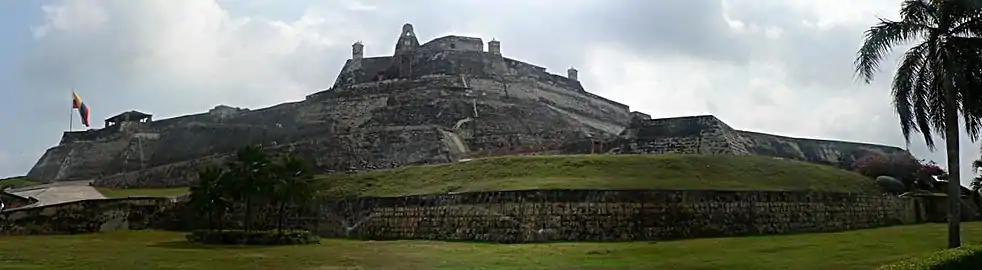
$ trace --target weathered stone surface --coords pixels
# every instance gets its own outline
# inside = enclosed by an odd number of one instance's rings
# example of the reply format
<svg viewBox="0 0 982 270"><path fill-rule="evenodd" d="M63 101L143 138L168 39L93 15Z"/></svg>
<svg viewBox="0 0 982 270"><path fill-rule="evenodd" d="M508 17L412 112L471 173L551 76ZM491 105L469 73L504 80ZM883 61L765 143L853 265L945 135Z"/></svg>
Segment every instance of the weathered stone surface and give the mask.
<svg viewBox="0 0 982 270"><path fill-rule="evenodd" d="M887 153L906 152L901 148L871 144L823 140L795 138L745 131L735 130L717 118L710 115L662 119L647 119L637 115L632 124L621 133L621 138L603 142L607 152L622 154L655 154L668 153L758 155L785 158L836 166L843 168L850 168L853 162L871 150L883 151ZM568 144L565 149L567 153L580 153L589 151L589 142L578 142L578 144Z"/></svg>
<svg viewBox="0 0 982 270"><path fill-rule="evenodd" d="M887 196L860 194L788 192L710 191L583 191L518 191L406 197L398 198L366 198L324 205L317 229L319 235L373 239L415 239L470 240L501 242L571 241L629 241L748 235L838 231L917 222L913 201Z"/></svg>
<svg viewBox="0 0 982 270"><path fill-rule="evenodd" d="M617 191L578 190L546 190L540 191L485 192L388 198L364 198L322 203L317 214L288 214L287 227L311 230L322 236L370 239L421 239L505 242L569 241L629 241L748 235L838 231L897 224L923 222L923 207L917 207L917 199L906 199L883 195L793 192L626 190ZM130 228L183 229L201 219L180 221L182 216L174 212L184 204L166 199L107 199L83 201L0 213L0 228L4 234L76 233ZM267 210L258 210L256 220L264 224L253 228L267 229L275 226L276 218ZM236 226L232 221L227 228Z"/></svg>
<svg viewBox="0 0 982 270"><path fill-rule="evenodd" d="M103 199L76 201L67 203L7 211L0 213L0 234L12 235L35 234L65 234L86 233L124 229L161 228L165 225L174 226L173 223L166 224L162 223L172 220L167 214L169 209L178 206L173 199L153 198L128 198L126 199Z"/></svg>

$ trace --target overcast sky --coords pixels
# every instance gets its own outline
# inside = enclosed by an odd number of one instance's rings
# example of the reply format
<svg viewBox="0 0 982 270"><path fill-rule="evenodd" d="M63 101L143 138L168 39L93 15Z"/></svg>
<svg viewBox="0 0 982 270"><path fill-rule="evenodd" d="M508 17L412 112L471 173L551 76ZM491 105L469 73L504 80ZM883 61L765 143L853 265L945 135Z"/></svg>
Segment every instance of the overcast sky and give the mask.
<svg viewBox="0 0 982 270"><path fill-rule="evenodd" d="M865 30L880 17L897 18L897 0L846 1L842 0L595 0L402 1L202 0L80 0L46 1L0 1L0 124L5 128L0 143L0 177L25 174L48 147L55 146L70 123L70 92L73 87L91 109L92 124L101 128L103 119L131 108L153 114L158 119L205 111L219 104L257 108L295 100L331 86L354 41L364 40L366 56L391 54L402 24L411 22L422 41L449 34L498 39L506 56L546 67L554 73L563 74L568 67L575 66L586 89L657 117L714 114L734 128L790 136L867 142L905 147L889 97L889 82L896 59L890 59L874 84L866 85L852 79L852 62ZM944 152L929 152L921 140L912 141L910 148L918 157L945 163ZM966 141L961 145L965 180L971 173L968 162L979 156L978 145Z"/></svg>

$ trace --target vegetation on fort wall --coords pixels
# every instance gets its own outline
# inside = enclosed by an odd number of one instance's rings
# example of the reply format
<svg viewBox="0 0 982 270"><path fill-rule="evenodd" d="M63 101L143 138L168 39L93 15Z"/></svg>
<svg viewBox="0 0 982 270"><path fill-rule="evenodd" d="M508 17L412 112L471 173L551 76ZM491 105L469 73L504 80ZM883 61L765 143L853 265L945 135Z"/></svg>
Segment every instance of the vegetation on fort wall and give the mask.
<svg viewBox="0 0 982 270"><path fill-rule="evenodd" d="M41 184L40 182L36 181L30 180L24 177L13 177L11 178L0 179L0 190L8 188L17 188L31 186Z"/></svg>
<svg viewBox="0 0 982 270"><path fill-rule="evenodd" d="M948 173L933 162L926 162L918 160L908 153L904 152L890 153L885 153L881 151L869 151L858 159L851 166L853 170L872 179L881 176L888 176L898 180L903 183L906 190L913 190L918 189L935 191L939 185L939 180L945 180Z"/></svg>
<svg viewBox="0 0 982 270"><path fill-rule="evenodd" d="M944 248L944 224L923 224L832 233L698 239L660 242L578 243L546 243L511 245L426 241L367 241L332 239L322 239L320 244L264 247L207 246L188 243L183 233L163 231L121 231L93 234L47 236L0 236L1 269L144 269L149 266L176 269L434 269L673 269L684 270L707 269L813 269L866 270L911 257L927 256ZM962 230L968 243L978 244L982 236L982 222L963 223Z"/></svg>
<svg viewBox="0 0 982 270"><path fill-rule="evenodd" d="M583 155L561 156L520 156L487 158L449 164L409 166L386 170L358 173L336 173L317 176L318 180L329 183L331 193L338 194L370 196L391 196L456 192L541 189L704 189L727 190L806 190L840 192L879 192L871 180L859 174L828 166L768 157L752 156L664 154L660 155Z"/></svg>

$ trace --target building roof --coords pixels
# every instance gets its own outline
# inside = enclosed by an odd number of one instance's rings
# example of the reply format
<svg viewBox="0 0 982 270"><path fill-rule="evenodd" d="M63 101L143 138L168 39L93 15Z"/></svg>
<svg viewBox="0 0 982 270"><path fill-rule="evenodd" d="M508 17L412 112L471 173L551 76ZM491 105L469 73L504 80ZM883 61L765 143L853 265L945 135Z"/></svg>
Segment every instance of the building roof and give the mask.
<svg viewBox="0 0 982 270"><path fill-rule="evenodd" d="M137 111L131 110L106 119L107 122L135 121L141 120L145 118L151 117L152 115Z"/></svg>

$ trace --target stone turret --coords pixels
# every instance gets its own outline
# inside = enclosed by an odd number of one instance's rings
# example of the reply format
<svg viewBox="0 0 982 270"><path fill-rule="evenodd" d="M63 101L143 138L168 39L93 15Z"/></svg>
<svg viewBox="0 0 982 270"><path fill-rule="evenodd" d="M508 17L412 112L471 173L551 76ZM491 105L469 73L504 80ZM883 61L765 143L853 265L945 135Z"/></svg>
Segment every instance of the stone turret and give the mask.
<svg viewBox="0 0 982 270"><path fill-rule="evenodd" d="M500 48L500 42L493 38L492 40L488 42L488 52L495 55L501 55Z"/></svg>
<svg viewBox="0 0 982 270"><path fill-rule="evenodd" d="M407 23L402 26L402 31L396 45L394 55L398 55L411 52L420 46L419 42L414 32L413 25Z"/></svg>
<svg viewBox="0 0 982 270"><path fill-rule="evenodd" d="M358 60L362 59L364 55L363 50L364 52L364 46L362 42L358 41L353 44L352 45L352 60Z"/></svg>
<svg viewBox="0 0 982 270"><path fill-rule="evenodd" d="M571 80L578 81L578 72L574 67L570 67L567 71L567 78Z"/></svg>

